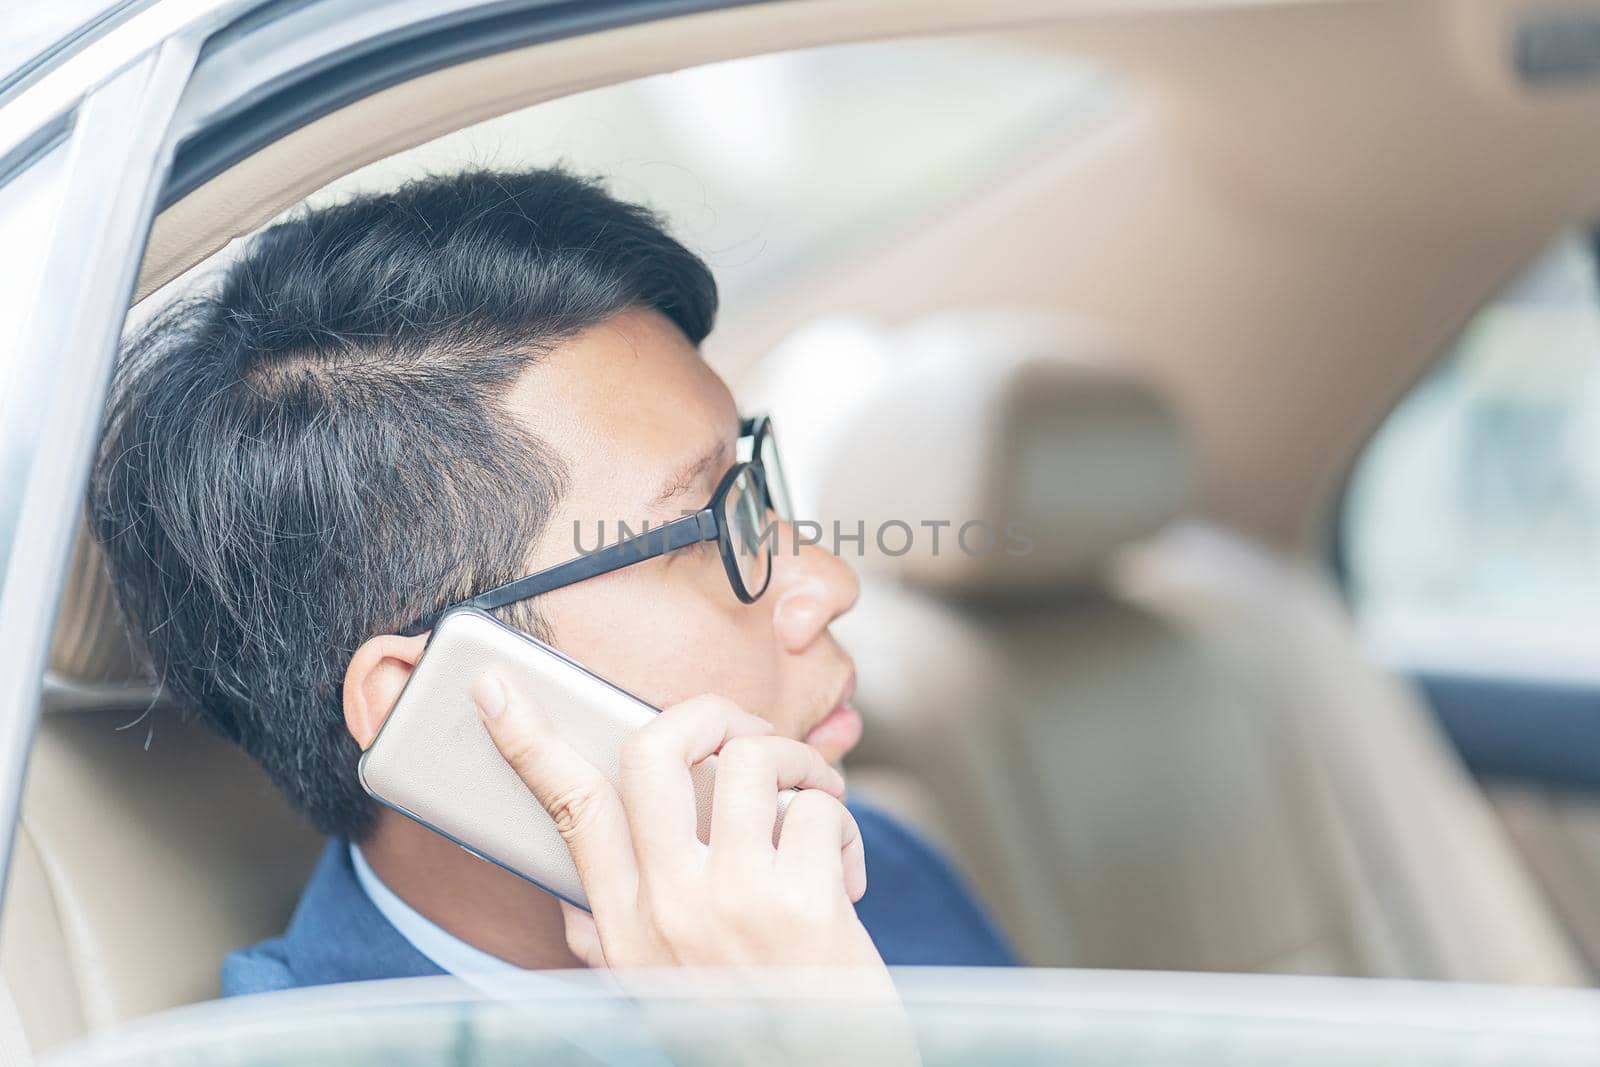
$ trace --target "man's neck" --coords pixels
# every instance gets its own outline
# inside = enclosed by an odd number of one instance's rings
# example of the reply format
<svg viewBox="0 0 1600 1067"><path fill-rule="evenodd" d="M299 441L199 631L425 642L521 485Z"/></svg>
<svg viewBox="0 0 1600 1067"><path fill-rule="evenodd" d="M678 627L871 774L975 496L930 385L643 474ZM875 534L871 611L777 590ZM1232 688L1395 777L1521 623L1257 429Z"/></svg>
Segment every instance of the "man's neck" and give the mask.
<svg viewBox="0 0 1600 1067"><path fill-rule="evenodd" d="M526 969L556 969L582 966L567 946L559 901L505 870L473 857L444 838L395 812L382 811L376 831L360 845L363 857L384 884L414 910L450 934L488 954Z"/></svg>

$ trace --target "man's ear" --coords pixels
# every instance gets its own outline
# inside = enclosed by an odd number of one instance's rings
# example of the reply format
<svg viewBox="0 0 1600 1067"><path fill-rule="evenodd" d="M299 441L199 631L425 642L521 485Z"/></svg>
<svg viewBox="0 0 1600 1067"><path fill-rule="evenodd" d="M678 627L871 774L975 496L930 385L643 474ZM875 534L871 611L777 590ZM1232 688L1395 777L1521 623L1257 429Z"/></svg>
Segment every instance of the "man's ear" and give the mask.
<svg viewBox="0 0 1600 1067"><path fill-rule="evenodd" d="M427 635L408 637L381 634L366 641L356 652L346 670L343 691L344 716L347 729L363 750L369 747L392 709L421 656L427 640Z"/></svg>

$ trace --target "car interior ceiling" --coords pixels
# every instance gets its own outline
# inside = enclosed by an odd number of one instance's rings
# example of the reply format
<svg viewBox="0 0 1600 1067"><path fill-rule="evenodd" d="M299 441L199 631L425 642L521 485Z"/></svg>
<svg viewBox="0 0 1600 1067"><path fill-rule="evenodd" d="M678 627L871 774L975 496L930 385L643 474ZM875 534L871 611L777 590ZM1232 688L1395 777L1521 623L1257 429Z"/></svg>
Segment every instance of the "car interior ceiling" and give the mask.
<svg viewBox="0 0 1600 1067"><path fill-rule="evenodd" d="M1039 158L923 229L797 288L782 307L733 310L709 357L734 373L807 321L841 312L863 319L895 362L894 386L867 395L819 448L819 514L1026 514L1044 550L1026 558L910 555L866 574L860 605L838 628L857 659L868 738L849 769L855 787L944 843L1033 965L1298 972L1577 985L1592 980L1495 814L1412 688L1370 660L1317 552L1325 503L1373 426L1511 269L1571 217L1600 214L1600 140L1569 137L1600 112L1594 94L1564 100L1540 123L1482 83L1492 66L1471 14L1437 4L1246 13L1085 18L1046 43L1101 58L1155 87L1083 149ZM215 997L222 954L281 930L320 844L244 757L161 701L135 670L92 545L80 539L63 605L0 925L0 966L35 1050L163 1008ZM739 52L761 38L755 15L710 12L690 27L545 43L392 86L326 116L200 186L157 219L140 284L142 297L339 174L449 129L583 85ZM1267 53L1303 74L1275 105L1295 123L1275 121L1231 57ZM1336 188L1320 176L1330 159L1381 159L1397 142L1431 143L1399 176L1375 165ZM1327 123L1352 95L1395 101L1402 81L1423 104L1375 125ZM1480 180L1435 197L1470 156ZM1038 487L1038 469L1072 472L1060 485ZM930 454L962 475L929 477ZM1448 224L1463 212L1481 221L1469 234ZM868 447L884 464L844 462Z"/></svg>

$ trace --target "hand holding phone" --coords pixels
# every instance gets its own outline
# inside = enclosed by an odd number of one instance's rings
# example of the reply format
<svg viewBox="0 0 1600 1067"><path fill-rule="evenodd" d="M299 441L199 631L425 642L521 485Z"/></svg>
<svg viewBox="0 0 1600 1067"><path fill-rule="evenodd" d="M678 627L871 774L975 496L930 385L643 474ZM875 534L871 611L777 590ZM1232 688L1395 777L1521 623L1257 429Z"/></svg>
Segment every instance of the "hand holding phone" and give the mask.
<svg viewBox="0 0 1600 1067"><path fill-rule="evenodd" d="M887 986L882 961L852 907L866 887L860 832L843 803L844 780L815 750L798 741L773 735L771 725L715 695L698 697L667 709L625 742L616 786L574 750L520 692L492 673L474 684L473 695L497 748L553 819L572 855L588 895L592 917L567 907L569 945L590 966L627 967L675 966L854 967ZM697 835L691 769L713 755L718 756L710 840ZM772 831L781 790L795 789L776 840Z"/></svg>
<svg viewBox="0 0 1600 1067"><path fill-rule="evenodd" d="M860 833L843 802L843 780L814 748L774 734L771 725L716 696L702 696L661 711L599 677L550 647L476 609L457 609L439 620L407 685L358 765L361 783L374 798L564 900L572 948L587 962L612 966L737 965L865 966L882 976L882 963L851 905L866 889Z"/></svg>

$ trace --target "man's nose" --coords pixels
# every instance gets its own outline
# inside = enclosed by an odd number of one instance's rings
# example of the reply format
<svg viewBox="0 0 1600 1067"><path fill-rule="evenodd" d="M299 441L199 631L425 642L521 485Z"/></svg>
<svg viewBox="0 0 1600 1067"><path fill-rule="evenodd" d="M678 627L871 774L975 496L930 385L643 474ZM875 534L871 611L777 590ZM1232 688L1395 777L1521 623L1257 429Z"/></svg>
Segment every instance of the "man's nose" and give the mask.
<svg viewBox="0 0 1600 1067"><path fill-rule="evenodd" d="M774 550L772 582L767 595L774 597L773 624L781 643L791 653L801 652L820 636L833 620L853 607L859 593L859 582L853 567L821 544L799 542L794 526L784 523Z"/></svg>

